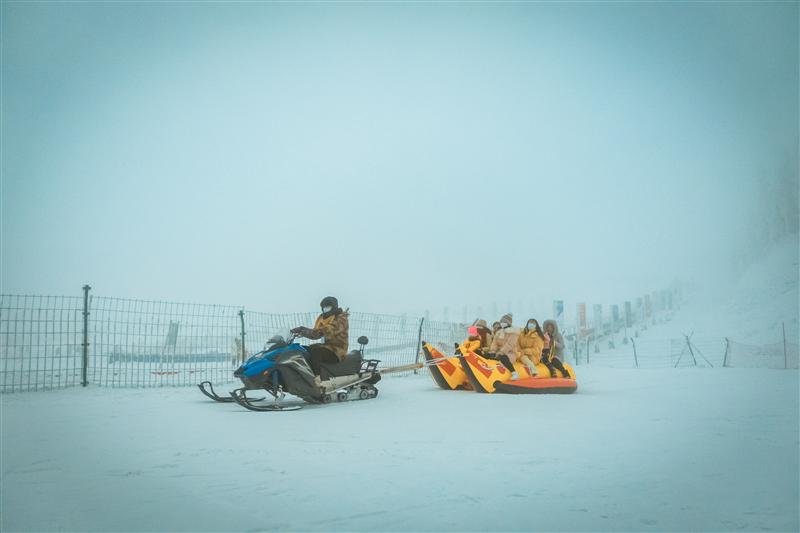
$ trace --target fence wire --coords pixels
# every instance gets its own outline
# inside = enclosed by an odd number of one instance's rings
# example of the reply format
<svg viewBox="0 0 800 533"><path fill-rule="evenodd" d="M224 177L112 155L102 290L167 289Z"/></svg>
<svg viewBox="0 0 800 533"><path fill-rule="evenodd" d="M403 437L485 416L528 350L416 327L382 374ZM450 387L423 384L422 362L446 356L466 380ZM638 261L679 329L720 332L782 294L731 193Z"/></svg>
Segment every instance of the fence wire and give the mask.
<svg viewBox="0 0 800 533"><path fill-rule="evenodd" d="M728 351L724 366L733 367L766 368L783 369L798 369L800 346L796 343L791 342L762 345L751 345L733 341L729 341Z"/></svg>
<svg viewBox="0 0 800 533"><path fill-rule="evenodd" d="M318 314L313 312L279 314L248 311L232 306L164 302L89 296L86 321L87 348L86 383L107 387L148 387L192 385L205 380L222 383L235 381L233 372L245 358L262 349L270 338L297 326L312 326ZM0 392L30 391L78 386L82 383L84 318L83 297L68 297L0 295ZM349 314L351 351L359 348L357 338L366 336L365 358L380 360L382 368L412 363L418 359L417 347L422 319L405 315L396 316L354 312ZM427 329L445 344L453 341L453 325L430 323ZM300 338L302 344L313 342Z"/></svg>
<svg viewBox="0 0 800 533"><path fill-rule="evenodd" d="M384 368L413 363L416 357L416 349L420 323L420 318L411 318L405 315L397 316L360 313L352 313L350 317L350 342L351 350L355 345L355 339L364 334L369 340L365 353L365 358L381 360L380 367Z"/></svg>
<svg viewBox="0 0 800 533"><path fill-rule="evenodd" d="M601 339L577 340L573 338L567 342L567 356L569 361L575 364L588 364L618 368L626 368L709 367L724 367L791 369L798 369L798 343L784 342L761 345L745 344L722 338L684 338L665 339L627 339L627 344L608 342L607 338Z"/></svg>
<svg viewBox="0 0 800 533"><path fill-rule="evenodd" d="M281 334L285 337L289 334L289 330L298 326L312 327L317 315L313 313L296 313L280 314L246 311L243 313L245 324L245 354L250 355L265 348L270 338L277 334ZM237 353L241 354L240 340L236 340ZM352 325L351 327L351 339L352 337Z"/></svg>
<svg viewBox="0 0 800 533"><path fill-rule="evenodd" d="M425 321L422 330L422 341L427 342L444 354L454 354L455 344L463 342L466 337L466 330L468 326L461 324L439 321Z"/></svg>
<svg viewBox="0 0 800 533"><path fill-rule="evenodd" d="M414 361L420 320L403 315L397 316L351 312L348 319L349 325L349 350L359 350L358 337L366 336L368 340L364 354L365 358L380 360L383 367L407 364ZM318 315L317 313L274 314L247 311L246 316L246 347L249 354L262 349L273 335L280 333L285 334L290 329L297 326L312 327ZM313 341L298 339L301 344L308 344Z"/></svg>
<svg viewBox="0 0 800 533"><path fill-rule="evenodd" d="M87 345L84 350L84 299L79 297L16 295L0 295L0 392L31 391L71 387L82 384L84 369L86 383L107 387L148 387L192 385L205 380L222 383L235 381L233 372L245 358L261 350L272 336L298 326L313 326L317 313L264 313L231 306L163 302L88 296L88 314L85 318ZM692 366L731 367L798 368L798 344L789 342L756 346L717 338L648 339L619 337L612 334L595 339L568 335L565 350L566 360L576 365L586 364L624 368L659 368ZM365 350L365 358L381 360L381 369L421 361L420 341L428 342L445 354L453 353L454 346L465 338L467 325L412 317L352 312L349 316L350 350L358 349L357 339L365 335L369 340Z"/></svg>
<svg viewBox="0 0 800 533"><path fill-rule="evenodd" d="M0 393L25 390L44 390L75 386L82 382L83 303L81 297L16 295L0 295L0 340L2 381L0 379Z"/></svg>
<svg viewBox="0 0 800 533"><path fill-rule="evenodd" d="M89 383L112 387L143 387L188 385L204 380L227 380L240 359L236 350L240 329L239 307L119 299L94 296L90 301L89 337L90 341Z"/></svg>

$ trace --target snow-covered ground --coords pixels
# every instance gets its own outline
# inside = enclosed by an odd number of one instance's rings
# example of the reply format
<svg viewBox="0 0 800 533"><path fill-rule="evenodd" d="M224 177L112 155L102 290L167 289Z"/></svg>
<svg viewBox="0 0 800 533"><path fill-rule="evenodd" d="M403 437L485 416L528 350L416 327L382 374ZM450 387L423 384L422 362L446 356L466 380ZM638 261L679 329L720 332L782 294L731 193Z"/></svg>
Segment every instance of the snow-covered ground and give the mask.
<svg viewBox="0 0 800 533"><path fill-rule="evenodd" d="M726 337L743 344L778 343L785 323L789 342L798 342L798 243L786 240L749 267L739 281L719 293L709 287L692 294L671 320L651 325L636 338L641 369L635 369L632 349L618 334L614 350L605 345L577 367L579 392L568 396L506 396L439 390L428 375L385 378L377 400L305 408L287 413L253 413L238 406L211 402L195 388L116 389L95 387L0 395L1 441L0 531L260 531L264 530L451 531L539 530L569 531L800 531L800 392L797 369L720 368ZM691 367L681 338L693 332L695 345L714 367Z"/></svg>
<svg viewBox="0 0 800 533"><path fill-rule="evenodd" d="M439 390L428 375L384 378L377 400L320 406L284 413L252 413L235 405L212 403L193 388L121 390L94 388L2 395L2 531L35 530L107 531L415 530L456 531L530 530L631 531L798 531L798 490L798 371L791 370L708 368L613 369L591 366L579 367L579 392L568 396L483 395Z"/></svg>

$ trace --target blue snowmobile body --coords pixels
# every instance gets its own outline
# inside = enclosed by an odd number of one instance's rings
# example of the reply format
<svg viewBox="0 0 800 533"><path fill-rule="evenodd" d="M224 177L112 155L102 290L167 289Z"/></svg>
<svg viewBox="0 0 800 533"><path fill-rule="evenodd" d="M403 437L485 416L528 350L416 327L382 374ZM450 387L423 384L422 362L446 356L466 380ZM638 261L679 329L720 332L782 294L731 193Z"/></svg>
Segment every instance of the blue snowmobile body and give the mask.
<svg viewBox="0 0 800 533"><path fill-rule="evenodd" d="M263 389L282 385L280 372L277 368L278 362L286 360L288 356L298 356L304 359L308 357L308 350L302 345L292 342L284 345L277 344L250 357L233 373L243 382L245 388L249 390Z"/></svg>
<svg viewBox="0 0 800 533"><path fill-rule="evenodd" d="M310 403L325 403L355 399L369 399L377 396L377 390L374 386L381 378L377 368L378 360L363 360L363 347L369 341L364 337L359 338L360 350L350 352L343 360L335 363L321 363L321 376L315 375L309 364L310 353L306 347L294 342L294 335L285 340L279 335L270 340L271 346L251 356L235 370L234 376L241 380L243 387L230 392L230 397L222 397L216 394L210 382L204 381L197 386L206 396L220 402L235 402L251 410L260 411L291 410L300 408L279 405L278 401L287 393L297 396ZM246 390L265 390L277 401L271 406L255 405L260 399L247 398Z"/></svg>

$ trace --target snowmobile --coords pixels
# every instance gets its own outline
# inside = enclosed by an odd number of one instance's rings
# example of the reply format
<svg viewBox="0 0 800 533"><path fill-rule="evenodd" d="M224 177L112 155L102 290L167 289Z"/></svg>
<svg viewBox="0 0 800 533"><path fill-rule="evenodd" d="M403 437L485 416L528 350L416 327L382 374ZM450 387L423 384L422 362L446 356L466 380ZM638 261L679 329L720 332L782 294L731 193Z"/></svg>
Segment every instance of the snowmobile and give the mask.
<svg viewBox="0 0 800 533"><path fill-rule="evenodd" d="M306 347L295 342L296 335L289 333L273 336L263 350L250 357L234 372L234 376L240 379L244 386L229 393L230 397L218 396L209 380L197 385L205 395L218 402L234 402L252 411L283 411L300 409L301 406L280 404L286 393L297 396L309 403L317 404L377 398L378 390L374 385L382 378L376 367L380 360L364 359L364 348L368 343L367 336L358 337L359 349L348 353L343 360L335 363L322 363L319 377L315 376L308 362L309 353ZM251 398L246 395L247 390L264 390L275 400L271 405L256 404L266 398Z"/></svg>

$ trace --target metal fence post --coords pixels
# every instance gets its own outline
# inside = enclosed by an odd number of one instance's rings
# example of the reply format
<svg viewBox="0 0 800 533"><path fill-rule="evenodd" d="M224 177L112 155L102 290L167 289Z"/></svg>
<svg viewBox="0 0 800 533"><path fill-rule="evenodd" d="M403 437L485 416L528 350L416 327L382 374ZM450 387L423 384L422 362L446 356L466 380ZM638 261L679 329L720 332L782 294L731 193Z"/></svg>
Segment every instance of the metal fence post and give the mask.
<svg viewBox="0 0 800 533"><path fill-rule="evenodd" d="M785 322L782 322L783 338L784 360L785 358L785 369L788 369L788 359L786 341L785 326Z"/></svg>
<svg viewBox="0 0 800 533"><path fill-rule="evenodd" d="M726 336L725 341L725 349L723 361L723 365L721 366L725 367L727 363L727 359L729 350L729 340Z"/></svg>
<svg viewBox="0 0 800 533"><path fill-rule="evenodd" d="M696 358L694 354L690 340L690 336L685 335L686 340L690 353L691 354L693 358L694 366L697 366L697 363Z"/></svg>
<svg viewBox="0 0 800 533"><path fill-rule="evenodd" d="M82 379L81 383L85 388L88 384L87 372L88 370L88 327L89 305L88 299L90 287L88 284L83 286L84 295L83 316L83 327L82 360Z"/></svg>
<svg viewBox="0 0 800 533"><path fill-rule="evenodd" d="M418 332L418 339L416 347L415 364L419 363L419 358L421 345L422 335L422 330L425 319L423 316L420 321ZM414 369L414 374L418 373L418 369Z"/></svg>
<svg viewBox="0 0 800 533"><path fill-rule="evenodd" d="M589 364L589 353L590 337L592 336L587 336L586 345L586 363Z"/></svg>
<svg viewBox="0 0 800 533"><path fill-rule="evenodd" d="M244 363L246 356L245 338L246 332L245 334L244 309L240 309L238 313L240 318L241 328L241 363Z"/></svg>
<svg viewBox="0 0 800 533"><path fill-rule="evenodd" d="M579 362L578 339L577 341L578 334L576 330L574 340L574 357L576 366L580 365L579 364Z"/></svg>
<svg viewBox="0 0 800 533"><path fill-rule="evenodd" d="M636 349L635 340L632 338L630 338L632 344L634 357L635 363L636 368L640 368L638 366L638 358Z"/></svg>

